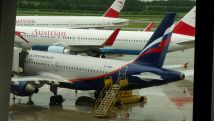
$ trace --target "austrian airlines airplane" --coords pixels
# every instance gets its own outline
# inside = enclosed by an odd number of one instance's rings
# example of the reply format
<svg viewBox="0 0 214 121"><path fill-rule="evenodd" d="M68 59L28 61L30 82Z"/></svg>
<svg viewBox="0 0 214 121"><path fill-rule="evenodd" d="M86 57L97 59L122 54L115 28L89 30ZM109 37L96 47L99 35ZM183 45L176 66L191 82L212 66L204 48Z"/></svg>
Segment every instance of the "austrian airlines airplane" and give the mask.
<svg viewBox="0 0 214 121"><path fill-rule="evenodd" d="M114 27L123 26L127 25L129 21L128 19L124 19L118 18L121 11L125 3L125 0L115 0L115 1L111 6L106 12L103 16L17 16L16 19L16 26L25 26L42 27L46 27L65 28L93 28Z"/></svg>
<svg viewBox="0 0 214 121"><path fill-rule="evenodd" d="M169 50L167 51L173 51L189 49L194 47L195 33L195 17L196 7L193 7L176 25L173 31L172 41L170 44ZM150 38L153 33L154 32L143 32L145 33L140 32L136 32L131 34L131 31L130 34L131 35L133 36L133 39L129 40L124 39L124 38L118 41L117 39L113 45L114 46L101 48L101 53L108 54L134 54L136 55L140 53L142 49L142 47L140 43L144 43ZM122 37L120 36L125 36L125 38L130 38L132 37L128 37L122 32L118 35L118 39ZM128 34L128 32L125 33Z"/></svg>
<svg viewBox="0 0 214 121"><path fill-rule="evenodd" d="M69 49L71 53L85 52L89 55L94 55L100 54L100 51L97 51L98 48L93 48L93 46L100 45L105 42L110 35L111 35L112 31L110 30L104 30L72 29L52 28L32 27L22 27L16 26L16 32L15 41L16 45L32 48L39 51L42 47L46 48L51 47L56 50L63 50L64 48ZM101 53L120 54L139 54L145 45L154 32L142 31L144 32L134 31L120 31L115 41L111 47L105 47L101 49ZM172 36L172 40L168 51L173 51L182 50L194 47L194 39L195 41L194 32L194 27L191 28L192 34L186 34L186 30L188 32L189 28L184 26L190 25L194 26L195 20L194 15L195 17L195 7L175 26L175 30ZM184 21L188 18L189 21ZM181 22L186 24L180 24Z"/></svg>
<svg viewBox="0 0 214 121"><path fill-rule="evenodd" d="M13 77L12 81L13 81L11 89L12 93L19 96L31 96L33 94L38 92L38 88L46 84L50 84L50 89L54 94L50 100L50 105L57 105L62 103L63 99L61 95L57 95L57 87L67 88L71 89L82 90L93 90L100 91L105 85L105 78L112 77L113 83L115 83L119 80L121 76L128 79L128 83L125 87L120 89L129 90L136 89L160 85L184 79L185 75L177 71L172 70L168 69L162 67L165 59L166 54L171 38L174 23L176 19L176 13L168 13L160 25L137 58L130 62L126 62L119 60L104 59L100 58L82 56L61 54L59 53L52 53L40 51L23 51L19 59L16 60L20 62L20 66L24 69L23 70L22 76L17 77ZM150 72L153 76L149 77L145 76Z"/></svg>

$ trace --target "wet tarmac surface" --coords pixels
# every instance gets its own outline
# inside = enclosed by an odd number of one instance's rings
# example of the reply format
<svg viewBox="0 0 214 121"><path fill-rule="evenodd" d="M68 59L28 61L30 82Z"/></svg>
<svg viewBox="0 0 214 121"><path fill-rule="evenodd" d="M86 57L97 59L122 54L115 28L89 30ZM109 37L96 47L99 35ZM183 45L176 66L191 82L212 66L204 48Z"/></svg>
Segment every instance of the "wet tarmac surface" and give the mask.
<svg viewBox="0 0 214 121"><path fill-rule="evenodd" d="M76 95L75 90L65 89L59 89L59 93L63 96L65 100L62 106L54 107L49 107L49 99L52 94L49 90L48 86L43 87L38 94L35 94L32 98L34 102L34 105L27 105L28 97L16 97L15 102L11 99L10 106L9 117L9 121L78 121L140 121L192 121L193 95L193 77L190 77L183 80L165 85L154 87L146 88L138 90L133 90L134 94L143 96L142 95L147 97L147 103L142 103L128 104L123 107L116 107L123 112L128 112L129 116L120 115L120 111L114 109L112 116L107 119L99 119L94 117L93 114L94 108L91 106L75 106L75 101L78 97L83 96L89 96L93 97L93 91L78 91ZM181 64L189 62L189 68L193 68L194 62L193 64L194 54L193 49L182 52L178 52L167 54L166 64ZM119 59L128 60L132 59L134 56L128 56L124 57L119 57ZM11 94L11 98L14 96Z"/></svg>

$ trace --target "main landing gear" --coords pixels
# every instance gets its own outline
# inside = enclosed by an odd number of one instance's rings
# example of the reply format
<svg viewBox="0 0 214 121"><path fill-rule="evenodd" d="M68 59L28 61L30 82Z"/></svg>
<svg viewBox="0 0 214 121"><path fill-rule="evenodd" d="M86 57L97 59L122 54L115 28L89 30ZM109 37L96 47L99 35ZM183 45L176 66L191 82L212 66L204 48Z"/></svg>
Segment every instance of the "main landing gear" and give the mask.
<svg viewBox="0 0 214 121"><path fill-rule="evenodd" d="M50 87L50 91L53 92L54 96L52 96L50 97L50 101L49 105L52 106L62 105L62 104L64 101L63 97L61 95L57 95L57 93L58 87L55 85L51 85Z"/></svg>
<svg viewBox="0 0 214 121"><path fill-rule="evenodd" d="M34 105L34 101L33 103L32 98L33 95L30 95L29 97L29 101L26 103L29 105Z"/></svg>

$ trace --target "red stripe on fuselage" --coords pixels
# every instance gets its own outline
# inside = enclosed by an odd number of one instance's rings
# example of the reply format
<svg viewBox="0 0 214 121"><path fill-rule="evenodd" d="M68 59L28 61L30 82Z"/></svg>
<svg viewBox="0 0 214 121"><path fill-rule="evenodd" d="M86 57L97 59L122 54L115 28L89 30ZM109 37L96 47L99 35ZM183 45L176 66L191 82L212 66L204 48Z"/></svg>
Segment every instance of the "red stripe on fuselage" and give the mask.
<svg viewBox="0 0 214 121"><path fill-rule="evenodd" d="M173 31L173 33L182 34L182 35L195 36L195 27L191 26L187 24L182 21L180 21L175 27Z"/></svg>
<svg viewBox="0 0 214 121"><path fill-rule="evenodd" d="M119 12L115 11L115 10L111 8L105 13L104 17L118 18L119 16Z"/></svg>

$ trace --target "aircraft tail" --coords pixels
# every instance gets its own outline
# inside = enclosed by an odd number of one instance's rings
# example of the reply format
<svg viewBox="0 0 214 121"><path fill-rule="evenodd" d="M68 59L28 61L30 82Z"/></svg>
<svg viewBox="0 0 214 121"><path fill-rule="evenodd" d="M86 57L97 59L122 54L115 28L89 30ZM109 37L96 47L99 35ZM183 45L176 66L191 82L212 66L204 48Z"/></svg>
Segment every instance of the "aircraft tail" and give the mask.
<svg viewBox="0 0 214 121"><path fill-rule="evenodd" d="M146 32L151 31L152 27L154 26L154 22L151 22L144 30L144 31L148 31Z"/></svg>
<svg viewBox="0 0 214 121"><path fill-rule="evenodd" d="M150 39L142 51L138 56L133 62L134 63L142 65L146 65L153 66L160 68L162 68L168 48L169 44L171 40L172 33L175 23L174 25L176 18L176 13L168 13L162 21Z"/></svg>
<svg viewBox="0 0 214 121"><path fill-rule="evenodd" d="M195 36L195 22L196 16L195 18L196 7L194 6L181 20L177 23L173 31L174 33L186 35L191 36Z"/></svg>
<svg viewBox="0 0 214 121"><path fill-rule="evenodd" d="M125 0L115 0L115 1L111 6L106 12L103 16L105 17L118 18L121 10L122 10L125 3Z"/></svg>

